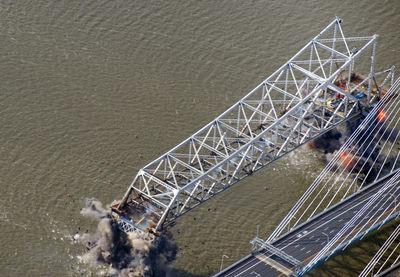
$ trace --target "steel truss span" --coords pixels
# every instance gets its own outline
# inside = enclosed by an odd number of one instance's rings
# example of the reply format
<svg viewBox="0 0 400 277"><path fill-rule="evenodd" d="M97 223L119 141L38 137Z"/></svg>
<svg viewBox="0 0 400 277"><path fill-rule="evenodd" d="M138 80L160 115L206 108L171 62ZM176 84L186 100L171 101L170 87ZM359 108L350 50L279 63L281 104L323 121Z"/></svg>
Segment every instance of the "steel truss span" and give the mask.
<svg viewBox="0 0 400 277"><path fill-rule="evenodd" d="M166 153L140 169L127 191L120 204L113 207L114 215L120 221L124 220L124 230L147 230L158 232L174 222L176 218L191 210L303 144L359 113L361 107L368 107L384 94L383 86L376 83L374 69L375 52L377 43L377 35L366 37L345 37L341 27L341 19L336 18L287 62L244 97L208 124ZM131 229L126 225L131 223Z"/></svg>

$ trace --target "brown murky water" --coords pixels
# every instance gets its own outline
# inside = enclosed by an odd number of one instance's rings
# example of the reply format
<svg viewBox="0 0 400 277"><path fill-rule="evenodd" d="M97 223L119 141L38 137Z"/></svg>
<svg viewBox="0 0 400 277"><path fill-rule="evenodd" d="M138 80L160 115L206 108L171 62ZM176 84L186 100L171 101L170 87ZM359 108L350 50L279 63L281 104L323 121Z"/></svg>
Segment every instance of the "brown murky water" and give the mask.
<svg viewBox="0 0 400 277"><path fill-rule="evenodd" d="M0 276L96 276L102 274L102 269L92 269L81 263L79 257L86 250L72 239L75 233L94 230L96 224L78 214L85 197L95 197L105 203L121 198L139 168L169 149L215 117L248 92L289 58L338 15L344 19L343 28L347 36L380 34L376 69L385 69L394 64L400 66L400 2L396 0L386 1L278 1L104 1L32 1L0 1L0 223ZM230 257L223 260L225 265L244 255L250 248L248 241L256 234L256 226L260 224L260 235L265 236L279 223L283 216L324 166L324 157L319 153L301 149L240 184L182 218L172 230L180 249L175 268L184 275L206 275L219 270L223 253Z"/></svg>

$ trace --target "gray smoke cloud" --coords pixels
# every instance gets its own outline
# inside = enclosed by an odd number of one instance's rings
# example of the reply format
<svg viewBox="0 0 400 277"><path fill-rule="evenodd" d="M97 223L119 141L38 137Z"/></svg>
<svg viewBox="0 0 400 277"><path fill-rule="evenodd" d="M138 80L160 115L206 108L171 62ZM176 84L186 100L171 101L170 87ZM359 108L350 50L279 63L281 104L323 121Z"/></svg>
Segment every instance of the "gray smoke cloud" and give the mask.
<svg viewBox="0 0 400 277"><path fill-rule="evenodd" d="M81 211L82 215L98 220L97 231L93 234L86 233L80 236L80 240L86 247L88 251L83 257L84 261L93 266L104 264L110 265L109 276L118 277L142 277L165 276L172 276L170 272L170 265L175 260L178 248L176 244L171 242L171 237L164 235L155 238L147 234L139 233L131 233L127 234L119 229L117 222L111 216L110 210L104 209L103 205L97 199L89 198L85 202L85 206Z"/></svg>
<svg viewBox="0 0 400 277"><path fill-rule="evenodd" d="M366 184L373 182L378 174L386 174L390 171L392 167L398 167L400 164L396 157L388 155L387 151L382 152L382 148L385 143L389 142L399 148L400 143L399 128L396 126L390 126L388 122L375 119L366 126L359 134L355 141L355 146L341 154L339 159L336 165L346 168L350 170L354 168L355 171L360 173L363 177ZM323 150L327 161L331 160L349 137L360 125L364 117L349 121L327 132L309 143L308 147Z"/></svg>

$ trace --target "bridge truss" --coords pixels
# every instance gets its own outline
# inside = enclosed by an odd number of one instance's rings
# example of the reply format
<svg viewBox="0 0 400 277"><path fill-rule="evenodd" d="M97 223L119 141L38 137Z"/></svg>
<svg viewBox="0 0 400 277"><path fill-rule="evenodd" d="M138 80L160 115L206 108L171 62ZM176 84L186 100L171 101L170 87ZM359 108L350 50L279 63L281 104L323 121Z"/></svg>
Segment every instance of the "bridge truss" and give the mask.
<svg viewBox="0 0 400 277"><path fill-rule="evenodd" d="M144 230L159 231L171 224L180 216L191 210L303 144L313 139L344 121L360 113L360 108L367 108L385 93L382 85L377 85L375 77L379 75L374 70L377 35L366 37L345 37L341 27L341 19L336 18L287 62L244 97L211 122L169 151L139 170L119 205L113 207L114 215L122 223L125 231Z"/></svg>

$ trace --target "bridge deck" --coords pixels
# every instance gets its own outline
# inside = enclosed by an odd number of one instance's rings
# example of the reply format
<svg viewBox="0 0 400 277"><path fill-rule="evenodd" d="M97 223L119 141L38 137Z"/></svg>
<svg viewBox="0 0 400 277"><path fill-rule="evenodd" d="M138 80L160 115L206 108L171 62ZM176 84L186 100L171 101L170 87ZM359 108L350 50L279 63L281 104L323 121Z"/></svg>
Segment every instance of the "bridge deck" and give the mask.
<svg viewBox="0 0 400 277"><path fill-rule="evenodd" d="M336 205L331 207L326 211L317 215L311 220L302 225L300 225L272 243L272 245L280 249L291 256L302 262L303 265L307 264L312 259L326 246L339 231L343 230L345 226L356 214L360 214L358 221L354 226L350 226L333 245L336 250L341 248L370 232L386 220L392 219L398 216L398 207L396 201L385 201L385 199L395 198L400 195L400 190L395 187L400 178L396 175L395 183L391 184L394 177L390 179L393 174L390 174L344 201ZM294 272L294 268L283 265L281 260L267 254L264 248L247 256L241 260L215 275L216 276L247 276L251 277L258 276L288 276ZM362 211L368 201L377 196L379 193L379 198L367 210ZM330 252L323 258L327 258L335 253ZM384 192L379 190L390 184ZM259 258L264 256L269 258Z"/></svg>

